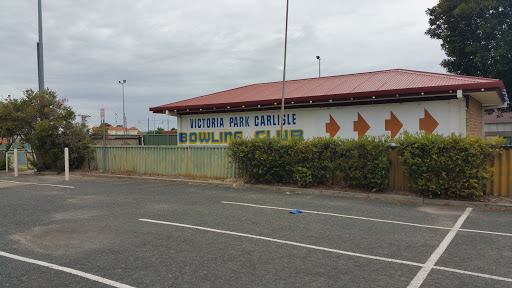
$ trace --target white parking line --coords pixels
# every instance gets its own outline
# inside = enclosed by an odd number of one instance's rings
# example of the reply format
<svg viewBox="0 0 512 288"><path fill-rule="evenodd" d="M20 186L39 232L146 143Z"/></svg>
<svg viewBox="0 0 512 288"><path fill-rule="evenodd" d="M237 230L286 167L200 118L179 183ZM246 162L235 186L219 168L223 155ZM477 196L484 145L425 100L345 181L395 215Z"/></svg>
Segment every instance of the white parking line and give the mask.
<svg viewBox="0 0 512 288"><path fill-rule="evenodd" d="M423 264L414 262L382 257L363 254L340 250L311 245L295 242L277 239L254 235L222 230L190 225L170 222L161 221L146 219L138 219L141 221L150 222L160 224L170 225L183 227L214 232L233 235L246 237L264 240L286 244L308 248L320 250L342 254L384 261L410 265L423 267Z"/></svg>
<svg viewBox="0 0 512 288"><path fill-rule="evenodd" d="M347 215L331 213L322 212L306 210L302 210L303 213L307 213L323 215L340 217L371 221L397 224L421 227L437 229L449 230L453 229L451 227L447 227L427 225L406 222L386 220L380 219L363 217ZM258 205L246 203L233 202L225 201L221 201L221 203L228 204L247 206L251 207L273 209L282 210L286 210L290 211L293 208L288 208L268 206ZM460 231L479 233L492 234L497 235L508 236L512 237L512 234L508 233L494 232L490 231L486 231L467 229L457 229Z"/></svg>
<svg viewBox="0 0 512 288"><path fill-rule="evenodd" d="M21 182L5 180L0 180L0 182L5 182L18 184L31 185L48 186L57 187L66 188L70 188L74 189L76 187L72 186L59 185L51 184L43 184L37 183Z"/></svg>
<svg viewBox="0 0 512 288"><path fill-rule="evenodd" d="M421 285L432 269L437 261L442 255L448 246L455 236L458 230L468 216L472 209L473 208L467 208L447 235L422 268L411 282L407 288L417 288L421 286Z"/></svg>
<svg viewBox="0 0 512 288"><path fill-rule="evenodd" d="M85 278L98 282L115 287L124 288L134 288L134 287L104 278L87 273L83 272L73 269L41 261L23 257L4 252L0 251L0 256L8 257L9 258L38 265L65 272L79 276Z"/></svg>
<svg viewBox="0 0 512 288"><path fill-rule="evenodd" d="M162 221L146 219L137 219L140 221L188 228L202 230L206 231L239 236L269 241L296 246L337 253L352 256L384 261L415 266L424 267L427 265L414 262L395 259L363 254L340 250L305 244L289 241L254 235L229 231L222 230L204 227L171 222ZM482 277L490 279L512 282L512 278L508 278L485 274L443 267L437 266L432 266L431 268L458 273Z"/></svg>

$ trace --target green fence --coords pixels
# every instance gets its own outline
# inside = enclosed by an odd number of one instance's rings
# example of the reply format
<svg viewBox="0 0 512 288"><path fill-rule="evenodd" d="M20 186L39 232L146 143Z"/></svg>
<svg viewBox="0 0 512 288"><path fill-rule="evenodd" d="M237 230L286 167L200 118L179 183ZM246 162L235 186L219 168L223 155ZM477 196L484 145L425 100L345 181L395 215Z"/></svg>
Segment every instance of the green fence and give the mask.
<svg viewBox="0 0 512 288"><path fill-rule="evenodd" d="M230 163L226 153L228 147L189 147L167 146L148 146L107 146L105 149L106 171L119 172L132 172L143 174L151 174L174 175L201 177L226 178L231 178L235 177L236 171L234 165ZM89 169L99 170L103 170L103 146L91 146L94 150L94 159L87 164Z"/></svg>
<svg viewBox="0 0 512 288"><path fill-rule="evenodd" d="M29 165L27 157L28 157L27 152L24 150L18 149L17 155L18 154L17 160L18 158L18 167L21 169L28 169L30 165ZM10 149L7 154L8 158L8 162L10 167L14 167L14 149ZM0 147L0 153L5 154L5 150L1 149L5 147ZM4 167L0 167L0 169L5 170L5 165Z"/></svg>
<svg viewBox="0 0 512 288"><path fill-rule="evenodd" d="M162 145L169 146L173 145L176 146L178 145L177 140L177 135L175 134L146 134L148 135L143 135L143 139L144 145Z"/></svg>

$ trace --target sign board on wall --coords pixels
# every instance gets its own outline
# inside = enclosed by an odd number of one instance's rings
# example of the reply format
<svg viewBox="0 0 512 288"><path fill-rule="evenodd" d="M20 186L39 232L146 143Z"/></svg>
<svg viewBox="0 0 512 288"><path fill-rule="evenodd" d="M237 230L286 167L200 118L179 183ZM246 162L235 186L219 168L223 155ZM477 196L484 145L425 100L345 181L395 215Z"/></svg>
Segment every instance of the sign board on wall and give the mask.
<svg viewBox="0 0 512 288"><path fill-rule="evenodd" d="M290 109L285 110L283 121L283 139L296 138L329 137L352 138L357 139L365 135L379 136L388 135L393 138L406 131L413 133L421 131L448 135L452 133L464 135L466 130L465 104L463 100L451 100L420 102L414 102L368 105ZM185 115L178 116L178 141L180 145L227 145L232 138L245 138L264 137L281 138L280 131L280 111L276 110L262 111Z"/></svg>

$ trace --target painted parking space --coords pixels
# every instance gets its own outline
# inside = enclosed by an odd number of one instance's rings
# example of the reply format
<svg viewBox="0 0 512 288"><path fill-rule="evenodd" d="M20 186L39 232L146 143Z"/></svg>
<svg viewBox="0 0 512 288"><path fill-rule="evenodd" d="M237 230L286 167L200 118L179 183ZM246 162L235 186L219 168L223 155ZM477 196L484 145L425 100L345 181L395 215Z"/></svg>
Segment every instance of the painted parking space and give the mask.
<svg viewBox="0 0 512 288"><path fill-rule="evenodd" d="M512 212L471 209L457 228L453 229L468 209L460 207L442 207L369 200L279 193L252 189L244 189L147 181L114 180L76 177L69 183L73 190L56 186L18 185L0 190L0 246L3 252L72 269L134 287L193 286L276 286L347 286L408 287L452 231L453 236L444 248L417 287L484 287L510 287L512 271L510 264L511 231L499 223L512 221ZM0 260L7 264L1 276L16 284L16 259ZM93 280L74 276L70 281L77 281L77 286L94 287ZM51 284L51 278L44 277L49 267L33 267L33 271ZM34 177L22 180L32 183L64 184ZM302 209L302 214L290 214L289 209ZM12 181L4 176L0 180Z"/></svg>

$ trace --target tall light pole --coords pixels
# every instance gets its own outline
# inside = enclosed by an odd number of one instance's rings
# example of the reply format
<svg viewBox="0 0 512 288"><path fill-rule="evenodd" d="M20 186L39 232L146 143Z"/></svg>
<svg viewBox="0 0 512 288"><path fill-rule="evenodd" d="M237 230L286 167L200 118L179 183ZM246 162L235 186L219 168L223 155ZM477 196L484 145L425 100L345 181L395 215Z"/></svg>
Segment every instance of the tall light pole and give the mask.
<svg viewBox="0 0 512 288"><path fill-rule="evenodd" d="M126 135L126 121L125 112L124 95L124 85L126 82L126 80L122 80L122 82L120 81L118 82L122 85L123 101L123 133L125 137Z"/></svg>
<svg viewBox="0 0 512 288"><path fill-rule="evenodd" d="M38 74L38 78L39 92L41 93L44 89L44 75L43 54L43 46L42 25L42 15L41 0L39 0L38 3L38 22L39 38L39 42L37 42L37 46Z"/></svg>
<svg viewBox="0 0 512 288"><path fill-rule="evenodd" d="M317 61L318 59L319 67L319 76L318 76L320 79L320 63L321 59L320 56L316 56Z"/></svg>
<svg viewBox="0 0 512 288"><path fill-rule="evenodd" d="M288 12L289 0L287 0L286 11L286 16L285 37L285 42L284 57L283 76L282 97L281 107L280 128L280 138L282 141L283 137L283 126L284 110L285 84L286 66L286 62L287 42L287 37L288 17Z"/></svg>

